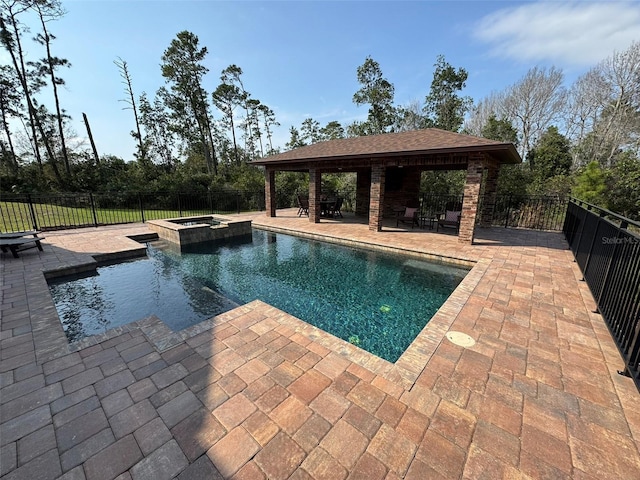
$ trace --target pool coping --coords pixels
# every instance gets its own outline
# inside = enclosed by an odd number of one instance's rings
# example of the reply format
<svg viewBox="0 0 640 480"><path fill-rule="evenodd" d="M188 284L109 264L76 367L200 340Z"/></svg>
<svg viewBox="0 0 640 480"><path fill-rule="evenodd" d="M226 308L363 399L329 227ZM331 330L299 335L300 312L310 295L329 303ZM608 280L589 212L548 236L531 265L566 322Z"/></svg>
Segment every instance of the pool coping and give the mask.
<svg viewBox="0 0 640 480"><path fill-rule="evenodd" d="M281 233L323 242L364 249L396 254L443 264L466 267L470 269L474 267L478 261L459 257L447 256L426 252L422 252L400 247L391 247L365 241L357 241L348 239L344 239L331 236L305 232L286 228L253 224L252 228L268 231L276 233Z"/></svg>
<svg viewBox="0 0 640 480"><path fill-rule="evenodd" d="M172 331L158 316L152 315L73 342L68 341L51 297L53 320L43 321L42 327L34 329L44 335L46 331L47 353L41 360L48 360L104 342L127 332L141 330L159 352L163 352L202 333L220 326L252 311L267 306L275 311L279 322L305 337L390 381L398 383L409 391L440 344L446 339L445 335L490 264L490 260L473 261L465 259L412 251L407 249L384 246L295 231L284 228L269 228L253 225L256 229L291 235L332 244L385 252L455 266L471 267L465 277L418 334L395 363L383 359L267 303L260 300L255 300L176 332ZM146 255L146 246L92 256L93 261L42 271L44 282L63 276L91 271L104 264L126 260ZM137 243L158 238L155 234L126 236L126 238ZM53 324L59 328L48 328Z"/></svg>

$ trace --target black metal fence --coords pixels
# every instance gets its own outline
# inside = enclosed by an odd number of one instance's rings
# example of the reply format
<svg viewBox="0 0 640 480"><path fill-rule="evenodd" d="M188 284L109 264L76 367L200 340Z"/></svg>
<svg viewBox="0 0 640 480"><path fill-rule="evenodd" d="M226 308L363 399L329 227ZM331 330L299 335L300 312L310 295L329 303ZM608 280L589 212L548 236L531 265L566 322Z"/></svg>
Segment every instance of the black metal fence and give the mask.
<svg viewBox="0 0 640 480"><path fill-rule="evenodd" d="M640 392L640 236L629 230L630 226L640 229L640 224L585 202L572 199L568 205L563 231L588 286L616 344L625 362L625 374L631 376Z"/></svg>
<svg viewBox="0 0 640 480"><path fill-rule="evenodd" d="M463 195L432 194L422 194L420 205L420 212L422 217L430 217L448 210L453 210L462 204L463 199Z"/></svg>
<svg viewBox="0 0 640 480"><path fill-rule="evenodd" d="M0 231L49 230L139 222L149 220L181 216L265 210L264 189L255 191L215 190L204 193L150 193L128 192L55 194L2 194L0 201ZM497 196L492 225L497 226L561 231L568 201L554 197L531 197ZM444 212L448 204L461 204L463 195L438 195L426 194L421 196L421 208L423 216ZM326 193L344 198L343 211L355 211L355 190ZM277 198L277 209L296 206L295 195L284 195Z"/></svg>
<svg viewBox="0 0 640 480"><path fill-rule="evenodd" d="M496 199L493 217L492 225L499 226L554 231L561 231L566 213L568 201L566 198L549 196L526 196L498 195Z"/></svg>
<svg viewBox="0 0 640 480"><path fill-rule="evenodd" d="M501 226L507 228L522 228L555 231L561 231L564 222L568 200L562 197L540 196L525 196L497 195L492 220L492 226ZM460 205L463 201L463 195L441 195L423 194L421 201L421 210L422 216L430 216L446 211L448 205ZM476 220L480 222L483 199L482 198Z"/></svg>
<svg viewBox="0 0 640 480"><path fill-rule="evenodd" d="M264 190L255 191L221 190L204 193L149 193L127 192L56 194L2 194L0 201L0 231L18 231L32 229L44 231L80 227L142 222L147 220L214 213L239 213L245 211L265 210Z"/></svg>

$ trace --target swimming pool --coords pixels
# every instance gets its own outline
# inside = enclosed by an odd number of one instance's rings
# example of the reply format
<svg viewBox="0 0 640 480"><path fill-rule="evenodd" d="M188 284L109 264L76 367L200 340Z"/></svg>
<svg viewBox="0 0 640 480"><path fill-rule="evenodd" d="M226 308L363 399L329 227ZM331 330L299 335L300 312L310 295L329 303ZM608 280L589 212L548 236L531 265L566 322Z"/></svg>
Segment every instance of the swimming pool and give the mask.
<svg viewBox="0 0 640 480"><path fill-rule="evenodd" d="M466 275L468 270L380 252L351 248L253 229L250 237L223 244L199 244L177 252L162 241L149 243L146 258L98 268L96 275L59 279L50 283L50 290L67 337L73 341L155 314L173 330L177 331L248 302L259 299L391 362L395 362Z"/></svg>

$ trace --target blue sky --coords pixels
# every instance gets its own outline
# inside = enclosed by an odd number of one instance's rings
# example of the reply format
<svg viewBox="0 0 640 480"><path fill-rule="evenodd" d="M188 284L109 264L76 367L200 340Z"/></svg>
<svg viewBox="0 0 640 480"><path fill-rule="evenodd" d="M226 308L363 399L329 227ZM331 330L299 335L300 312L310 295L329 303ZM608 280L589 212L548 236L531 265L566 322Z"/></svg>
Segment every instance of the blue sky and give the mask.
<svg viewBox="0 0 640 480"><path fill-rule="evenodd" d="M57 37L53 44L54 54L68 59L73 67L61 73L67 83L61 100L79 137L86 136L81 112L87 113L99 154L113 154L130 161L136 146L128 133L134 128L133 113L123 109L124 88L113 61L120 57L128 63L136 95L146 92L151 97L164 82L160 72L161 56L171 41L182 29L192 31L209 51L205 64L210 70L204 86L211 93L219 83L220 71L233 63L242 68L245 88L256 98L273 109L281 125L275 133L274 144L282 147L289 138L288 130L310 116L323 124L336 119L344 125L367 116L367 106L355 107L351 98L357 89L356 70L369 55L380 64L384 76L395 86L395 104L402 105L414 100L423 101L429 90L436 58L441 53L452 66L468 70L467 87L462 93L478 101L517 82L533 66L554 66L564 71L567 86L583 73L615 52L626 50L634 40L640 42L640 2L474 1L250 1L62 0L67 13L62 19L50 24L50 31ZM41 56L36 46L28 46L30 56ZM8 55L0 50L0 62L8 63Z"/></svg>

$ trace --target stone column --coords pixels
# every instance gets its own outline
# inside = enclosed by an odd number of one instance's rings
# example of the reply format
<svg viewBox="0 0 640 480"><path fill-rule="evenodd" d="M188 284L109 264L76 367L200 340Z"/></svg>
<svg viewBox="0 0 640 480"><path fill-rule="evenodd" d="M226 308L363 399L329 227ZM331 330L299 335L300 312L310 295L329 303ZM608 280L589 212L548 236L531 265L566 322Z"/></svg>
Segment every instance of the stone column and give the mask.
<svg viewBox="0 0 640 480"><path fill-rule="evenodd" d="M382 226L385 184L385 167L382 165L373 165L371 173L370 199L369 214L369 231L381 231Z"/></svg>
<svg viewBox="0 0 640 480"><path fill-rule="evenodd" d="M469 156L465 187L464 188L464 195L459 233L458 238L459 242L467 244L473 244L475 222L476 218L479 201L479 197L482 180L484 165L484 155L481 153L471 153Z"/></svg>
<svg viewBox="0 0 640 480"><path fill-rule="evenodd" d="M320 221L321 206L320 202L321 190L321 172L315 169L309 169L309 221L315 223L319 223Z"/></svg>
<svg viewBox="0 0 640 480"><path fill-rule="evenodd" d="M500 165L496 160L491 162L487 163L487 168L485 181L484 194L482 200L482 208L480 224L481 227L491 227L496 202L497 184Z"/></svg>
<svg viewBox="0 0 640 480"><path fill-rule="evenodd" d="M276 200L275 177L275 170L274 170L266 166L265 173L265 201L266 213L267 217L276 217Z"/></svg>

